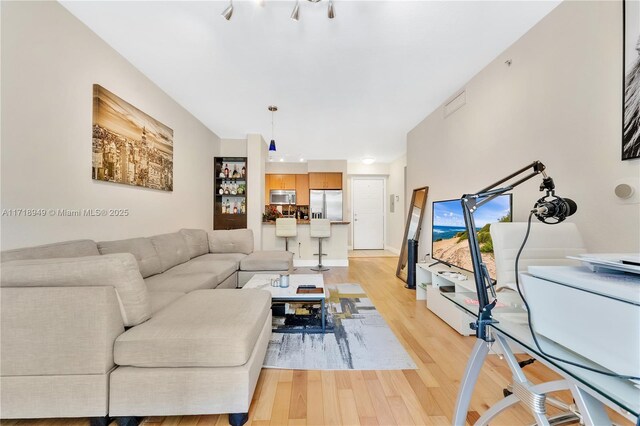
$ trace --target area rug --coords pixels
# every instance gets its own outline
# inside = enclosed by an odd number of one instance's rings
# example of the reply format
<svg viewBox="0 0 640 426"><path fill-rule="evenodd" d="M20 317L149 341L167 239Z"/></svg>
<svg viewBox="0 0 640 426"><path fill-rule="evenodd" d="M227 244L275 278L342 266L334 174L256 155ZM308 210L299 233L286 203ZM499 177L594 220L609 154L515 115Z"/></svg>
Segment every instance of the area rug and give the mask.
<svg viewBox="0 0 640 426"><path fill-rule="evenodd" d="M329 294L327 301L327 321L329 331L325 334L281 333L274 331L268 347L264 368L319 370L382 370L417 369L416 365L402 346L361 287L357 284L335 284L326 286Z"/></svg>

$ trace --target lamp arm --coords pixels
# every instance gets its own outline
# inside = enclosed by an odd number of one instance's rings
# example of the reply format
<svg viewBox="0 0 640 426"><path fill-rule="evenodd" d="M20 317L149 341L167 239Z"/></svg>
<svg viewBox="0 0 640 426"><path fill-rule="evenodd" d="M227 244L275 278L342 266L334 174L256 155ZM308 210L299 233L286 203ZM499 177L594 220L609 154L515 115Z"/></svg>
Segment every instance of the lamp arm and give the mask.
<svg viewBox="0 0 640 426"><path fill-rule="evenodd" d="M495 290L487 268L482 259L479 243L477 237L473 213L482 205L501 195L510 191L514 188L540 174L543 174L543 181L540 186L540 191L553 191L555 186L552 178L546 175L544 164L539 161L535 161L474 194L464 194L461 198L462 207L469 244L477 295L479 304L478 318L470 327L476 331L476 337L489 342L494 341L487 335L486 326L496 321L492 319L491 310L495 307L497 300ZM496 187L521 175L531 169L530 173L511 183L502 187ZM491 293L494 300L490 301L488 289Z"/></svg>

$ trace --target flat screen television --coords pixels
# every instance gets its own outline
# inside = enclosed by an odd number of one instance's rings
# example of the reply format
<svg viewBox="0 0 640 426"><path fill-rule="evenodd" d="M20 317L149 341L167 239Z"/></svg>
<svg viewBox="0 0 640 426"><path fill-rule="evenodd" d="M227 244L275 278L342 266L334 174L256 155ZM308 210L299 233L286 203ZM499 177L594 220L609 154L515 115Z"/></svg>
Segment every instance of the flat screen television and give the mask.
<svg viewBox="0 0 640 426"><path fill-rule="evenodd" d="M431 257L439 262L468 271L473 273L473 268L462 207L460 199L455 200L433 201L432 206L432 246ZM505 194L497 197L478 208L474 214L474 218L482 257L492 279L496 280L493 246L489 229L491 223L512 222L512 194Z"/></svg>

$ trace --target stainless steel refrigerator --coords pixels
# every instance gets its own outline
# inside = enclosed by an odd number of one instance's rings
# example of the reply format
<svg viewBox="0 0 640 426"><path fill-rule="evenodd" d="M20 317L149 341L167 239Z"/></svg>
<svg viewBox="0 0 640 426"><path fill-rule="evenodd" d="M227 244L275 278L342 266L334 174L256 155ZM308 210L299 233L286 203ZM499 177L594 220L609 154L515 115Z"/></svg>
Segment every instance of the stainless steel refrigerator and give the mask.
<svg viewBox="0 0 640 426"><path fill-rule="evenodd" d="M310 190L310 200L311 218L324 218L329 219L332 221L342 221L343 205L342 190Z"/></svg>

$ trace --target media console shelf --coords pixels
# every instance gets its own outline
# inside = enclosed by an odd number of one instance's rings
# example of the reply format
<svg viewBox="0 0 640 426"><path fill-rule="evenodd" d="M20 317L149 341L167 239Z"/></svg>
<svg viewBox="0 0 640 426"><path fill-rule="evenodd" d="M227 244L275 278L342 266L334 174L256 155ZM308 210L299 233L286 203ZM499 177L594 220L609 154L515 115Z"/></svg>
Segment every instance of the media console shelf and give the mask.
<svg viewBox="0 0 640 426"><path fill-rule="evenodd" d="M472 274L468 272L438 264L433 266L428 266L434 262L432 261L428 263L416 263L416 296L417 300L426 300L426 307L459 333L466 336L475 333L470 329L469 325L475 319L457 307L438 293L443 291L466 292L475 292L475 282ZM466 280L462 280L449 276L443 274L444 273L454 272L466 277Z"/></svg>

